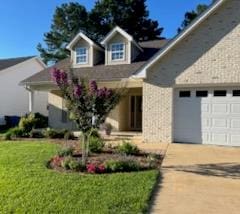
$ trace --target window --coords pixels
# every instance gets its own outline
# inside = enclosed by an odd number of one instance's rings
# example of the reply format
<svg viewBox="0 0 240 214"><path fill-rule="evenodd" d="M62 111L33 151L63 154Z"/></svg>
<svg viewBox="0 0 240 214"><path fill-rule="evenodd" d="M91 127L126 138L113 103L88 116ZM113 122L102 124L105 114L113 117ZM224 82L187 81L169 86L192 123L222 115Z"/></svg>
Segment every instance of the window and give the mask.
<svg viewBox="0 0 240 214"><path fill-rule="evenodd" d="M125 47L123 43L114 43L116 44L112 44L111 47L111 57L113 61L122 60L124 60L125 55L124 57L124 55Z"/></svg>
<svg viewBox="0 0 240 214"><path fill-rule="evenodd" d="M240 96L240 90L233 90L233 96Z"/></svg>
<svg viewBox="0 0 240 214"><path fill-rule="evenodd" d="M223 97L227 95L227 91L225 90L215 90L214 92L214 96L217 97Z"/></svg>
<svg viewBox="0 0 240 214"><path fill-rule="evenodd" d="M179 93L179 97L191 97L191 91L180 91Z"/></svg>
<svg viewBox="0 0 240 214"><path fill-rule="evenodd" d="M208 97L208 91L196 91L196 97Z"/></svg>
<svg viewBox="0 0 240 214"><path fill-rule="evenodd" d="M87 51L88 53L87 48L76 48L76 64L87 64L88 58L87 53Z"/></svg>

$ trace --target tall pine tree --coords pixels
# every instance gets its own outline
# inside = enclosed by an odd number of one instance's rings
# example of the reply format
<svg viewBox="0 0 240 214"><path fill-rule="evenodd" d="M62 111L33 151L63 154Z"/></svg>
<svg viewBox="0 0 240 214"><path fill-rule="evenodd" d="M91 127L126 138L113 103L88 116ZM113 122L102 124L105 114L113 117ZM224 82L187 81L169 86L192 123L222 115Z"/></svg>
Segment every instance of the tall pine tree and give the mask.
<svg viewBox="0 0 240 214"><path fill-rule="evenodd" d="M80 30L85 31L87 30L87 26L88 14L86 8L78 3L71 3L67 4L63 4L59 7L57 7L55 13L53 17L51 28L49 32L44 34L44 41L46 45L46 49L39 43L37 47L38 50L45 63L54 63L62 59L66 58L69 54L68 50L66 50L66 46L71 40Z"/></svg>
<svg viewBox="0 0 240 214"><path fill-rule="evenodd" d="M205 4L199 4L196 8L195 10L189 11L185 13L184 19L182 23L180 28L177 29L178 33L179 33L183 30L195 20L196 18L197 17L207 10L209 6ZM212 0L212 2L214 2L217 0Z"/></svg>
<svg viewBox="0 0 240 214"><path fill-rule="evenodd" d="M113 28L117 25L125 30L134 37L137 41L150 40L159 38L164 28L160 28L158 22L153 20L149 18L149 13L146 6L146 0L98 0L95 5L89 16L92 29L92 32L97 32L97 35L92 35L97 39L102 36L104 36Z"/></svg>
<svg viewBox="0 0 240 214"><path fill-rule="evenodd" d="M44 41L46 46L38 44L37 48L41 56L46 63L54 63L67 57L69 53L65 48L66 46L71 40L80 30L86 33L92 39L99 41L113 28L117 25L121 27L134 37L137 41L156 39L160 37L163 29L159 27L158 22L149 18L149 13L146 6L146 0L98 0L92 10L88 13L84 7L78 3L74 3L64 4L59 7L57 7L54 15L50 31L44 34Z"/></svg>

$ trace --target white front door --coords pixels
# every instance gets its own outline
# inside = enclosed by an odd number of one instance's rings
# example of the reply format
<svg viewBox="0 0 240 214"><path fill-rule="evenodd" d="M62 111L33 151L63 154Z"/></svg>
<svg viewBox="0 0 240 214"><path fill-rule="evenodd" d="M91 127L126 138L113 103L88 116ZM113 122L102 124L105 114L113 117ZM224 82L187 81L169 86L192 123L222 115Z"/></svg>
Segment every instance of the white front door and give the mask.
<svg viewBox="0 0 240 214"><path fill-rule="evenodd" d="M220 88L211 88L189 89L179 89L175 90L174 105L174 142L180 142L198 143L207 144L224 145L235 146L240 146L240 88L230 88L222 87Z"/></svg>

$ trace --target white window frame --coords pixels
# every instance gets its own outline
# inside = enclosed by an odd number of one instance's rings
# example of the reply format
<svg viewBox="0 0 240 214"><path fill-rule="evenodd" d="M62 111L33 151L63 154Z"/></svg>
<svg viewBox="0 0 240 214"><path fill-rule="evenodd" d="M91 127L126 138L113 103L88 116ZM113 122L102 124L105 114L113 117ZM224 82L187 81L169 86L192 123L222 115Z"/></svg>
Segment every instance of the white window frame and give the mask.
<svg viewBox="0 0 240 214"><path fill-rule="evenodd" d="M88 63L88 48L86 47L76 47L75 52L75 61L77 65L89 64ZM77 49L85 49L86 51L86 53L84 54L79 54L77 53ZM79 57L86 57L86 61L84 62L78 62L77 59Z"/></svg>
<svg viewBox="0 0 240 214"><path fill-rule="evenodd" d="M125 43L121 42L122 43L113 43L110 45L111 55L111 60L114 61L124 61L125 59ZM113 53L123 53L123 57L120 59L113 59ZM113 51L112 49L114 45L123 45L123 50L119 50Z"/></svg>

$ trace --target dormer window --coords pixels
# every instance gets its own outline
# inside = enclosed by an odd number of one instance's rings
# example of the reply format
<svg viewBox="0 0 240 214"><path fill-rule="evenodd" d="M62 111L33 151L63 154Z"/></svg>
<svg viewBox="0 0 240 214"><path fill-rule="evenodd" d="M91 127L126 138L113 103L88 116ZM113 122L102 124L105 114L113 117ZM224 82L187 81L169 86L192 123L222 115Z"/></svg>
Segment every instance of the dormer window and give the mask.
<svg viewBox="0 0 240 214"><path fill-rule="evenodd" d="M76 50L76 64L87 64L88 62L88 51L86 47L77 47Z"/></svg>
<svg viewBox="0 0 240 214"><path fill-rule="evenodd" d="M112 61L120 61L125 59L125 47L124 43L115 43L111 44L111 57Z"/></svg>

